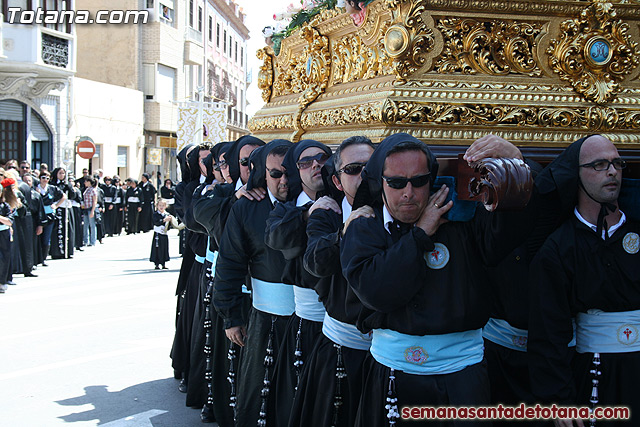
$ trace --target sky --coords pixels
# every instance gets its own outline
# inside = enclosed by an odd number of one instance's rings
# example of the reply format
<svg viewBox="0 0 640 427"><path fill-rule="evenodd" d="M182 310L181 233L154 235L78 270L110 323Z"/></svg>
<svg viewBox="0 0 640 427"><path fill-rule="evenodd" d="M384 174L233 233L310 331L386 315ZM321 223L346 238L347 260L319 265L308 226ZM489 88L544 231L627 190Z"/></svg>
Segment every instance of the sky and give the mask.
<svg viewBox="0 0 640 427"><path fill-rule="evenodd" d="M273 14L285 11L288 5L292 3L297 4L300 0L236 0L236 3L241 6L246 14L245 23L250 32L250 39L248 42L248 66L252 70L253 80L247 91L247 99L249 103L247 108L247 112L250 117L264 105L261 95L261 91L257 86L259 67L261 63L255 56L256 51L265 46L264 39L261 32L264 27L270 25L274 25Z"/></svg>

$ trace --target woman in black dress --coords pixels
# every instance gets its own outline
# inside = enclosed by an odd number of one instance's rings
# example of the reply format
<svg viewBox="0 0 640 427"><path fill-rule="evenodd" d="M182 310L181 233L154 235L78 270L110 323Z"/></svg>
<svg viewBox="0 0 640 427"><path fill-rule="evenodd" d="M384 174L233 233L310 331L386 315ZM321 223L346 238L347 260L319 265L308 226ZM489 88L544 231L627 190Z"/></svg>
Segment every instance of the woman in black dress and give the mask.
<svg viewBox="0 0 640 427"><path fill-rule="evenodd" d="M53 230L51 238L51 255L53 259L70 258L73 256L75 244L75 216L69 199L75 198L75 193L72 187L67 180L67 173L65 169L60 167L53 170L51 184L57 187L67 196L67 200L61 203L55 213L55 218Z"/></svg>

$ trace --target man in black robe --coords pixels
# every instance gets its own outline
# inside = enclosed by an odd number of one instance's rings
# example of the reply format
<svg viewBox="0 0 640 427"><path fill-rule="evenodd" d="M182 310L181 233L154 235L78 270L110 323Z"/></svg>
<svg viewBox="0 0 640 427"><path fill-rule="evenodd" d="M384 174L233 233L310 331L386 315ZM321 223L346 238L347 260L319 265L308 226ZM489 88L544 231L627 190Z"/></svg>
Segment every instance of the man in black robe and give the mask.
<svg viewBox="0 0 640 427"><path fill-rule="evenodd" d="M236 426L256 426L259 419L263 422L266 409L266 396L269 392L269 382L273 374L273 361L279 349L287 322L294 309L293 293L290 286L282 283L281 278L285 263L282 254L267 247L264 242L266 220L274 205L285 201L289 190L287 176L282 166L283 157L291 145L288 141L276 140L253 151L251 156L253 168L245 190L250 191L257 188L267 188L267 197L261 199L241 197L232 206L221 237L219 254L216 265L213 303L222 318L227 337L234 343L244 347L238 372L237 385ZM244 309L245 294L241 290L249 277L253 292L253 306L247 319Z"/></svg>
<svg viewBox="0 0 640 427"><path fill-rule="evenodd" d="M136 234L140 231L139 226L139 216L142 209L141 204L142 204L143 196L142 192L138 186L137 180L133 179L129 179L128 182L129 187L126 191L125 196L125 201L126 205L125 209L128 225L127 234Z"/></svg>
<svg viewBox="0 0 640 427"><path fill-rule="evenodd" d="M432 185L438 170L438 163L428 147L411 135L400 133L386 138L376 149L364 170L362 189L366 183L376 216L356 218L347 228L341 247L341 261L345 277L364 307L356 323L361 332L373 331L370 355L364 365L365 380L355 425L365 426L404 422L409 406L476 406L489 404L489 381L483 356L482 328L489 317L489 284L484 274L484 263L491 264L513 248L504 243L513 238L517 245L519 215L477 212L470 222L448 222L443 216L453 207L453 201L445 202L449 190L445 185L431 195ZM487 145L484 157L522 157L518 149L504 140L497 140ZM448 425L453 423L436 421L435 425Z"/></svg>
<svg viewBox="0 0 640 427"><path fill-rule="evenodd" d="M44 211L44 207L41 194L35 189L33 176L29 174L25 174L22 179L30 188L29 210L31 211L32 227L34 231L32 238L32 253L34 265L40 264L42 257L39 237L43 232L43 227L46 221Z"/></svg>
<svg viewBox="0 0 640 427"><path fill-rule="evenodd" d="M536 183L542 193L557 193L567 219L546 241L532 262L529 337L528 350L533 391L540 401L568 406L625 406L630 409L632 418L628 425L636 425L640 407L640 398L636 390L640 371L640 350L638 336L640 329L640 223L636 212L619 204L624 162L613 144L605 136L594 135L575 141L537 178ZM566 345L572 338L572 319L575 315L576 327L576 353ZM561 419L554 422L560 426L583 425L582 420ZM595 425L607 425L606 421L598 420Z"/></svg>
<svg viewBox="0 0 640 427"><path fill-rule="evenodd" d="M114 184L110 176L104 176L104 184L100 186L104 192L104 201L105 209L103 217L104 219L104 231L107 236L112 236L116 233L114 231L116 227L116 215L118 211L118 208L114 201L116 200L117 188Z"/></svg>
<svg viewBox="0 0 640 427"><path fill-rule="evenodd" d="M303 257L307 244L306 230L310 207L320 197L324 187L321 170L331 155L331 150L325 145L315 140L302 140L295 144L285 158L283 164L289 175L290 190L287 203L278 205L270 215L265 236L265 242L270 248L281 251L287 261L283 275L282 282L294 285L296 309L288 325L282 348L278 356L274 370L273 390L269 397L268 423L276 422L284 424L288 423L294 397L305 363L321 334L322 324L326 312L314 288L319 279L303 269Z"/></svg>
<svg viewBox="0 0 640 427"><path fill-rule="evenodd" d="M140 231L145 233L149 231L153 228L152 221L152 216L155 209L156 189L150 180L150 175L147 173L143 173L141 180L141 188L143 196L140 215Z"/></svg>
<svg viewBox="0 0 640 427"><path fill-rule="evenodd" d="M32 200L32 187L23 180L18 181L18 188L23 204L28 208L24 210L24 215L16 216L14 225L15 231L15 239L18 245L20 257L21 265L16 266L25 277L37 277L32 272L35 263L33 246L34 236L36 231L34 227L33 215L31 210ZM21 167L28 166L28 163L22 162Z"/></svg>
<svg viewBox="0 0 640 427"><path fill-rule="evenodd" d="M324 427L334 426L349 427L354 424L362 386L362 366L371 342L371 336L358 331L355 325L361 306L358 300L349 295L349 288L343 275L340 260L340 243L344 230L352 220L360 216L374 215L370 206L364 206L352 212L352 205L361 180L361 172L375 149L368 137L355 136L347 139L339 146L332 158L323 168L324 187L335 189L330 196L323 196L311 206L307 227L308 242L304 257L305 270L320 278L315 288L327 312L323 322L323 333L306 364L295 398L289 425L294 426L298 425Z"/></svg>

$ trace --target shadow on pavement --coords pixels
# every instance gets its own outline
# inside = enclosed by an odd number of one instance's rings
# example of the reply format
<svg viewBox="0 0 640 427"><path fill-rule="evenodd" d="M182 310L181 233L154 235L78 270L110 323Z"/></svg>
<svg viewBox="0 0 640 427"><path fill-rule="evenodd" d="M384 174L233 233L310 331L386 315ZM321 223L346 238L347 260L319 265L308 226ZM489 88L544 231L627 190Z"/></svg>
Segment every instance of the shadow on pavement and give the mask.
<svg viewBox="0 0 640 427"><path fill-rule="evenodd" d="M120 391L110 392L105 385L96 385L84 387L85 395L55 402L63 406L79 406L89 404L94 405L93 409L58 417L67 423L82 422L97 420L97 425L102 425L106 427L135 426L174 427L201 425L200 411L185 406L185 395L178 391L178 382L173 377L134 385ZM207 424L212 427L218 424Z"/></svg>

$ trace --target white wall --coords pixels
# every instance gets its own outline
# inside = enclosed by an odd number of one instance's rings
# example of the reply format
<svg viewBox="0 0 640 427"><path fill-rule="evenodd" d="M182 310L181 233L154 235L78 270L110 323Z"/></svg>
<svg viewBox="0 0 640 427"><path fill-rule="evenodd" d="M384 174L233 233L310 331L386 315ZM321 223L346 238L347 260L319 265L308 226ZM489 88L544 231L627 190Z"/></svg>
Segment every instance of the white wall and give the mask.
<svg viewBox="0 0 640 427"><path fill-rule="evenodd" d="M144 125L144 97L141 91L116 86L79 78L74 78L72 82L74 95L73 104L73 125L69 135L75 140L80 136L90 136L95 143L101 145L101 159L93 165L98 164L108 176L117 173L117 160L118 146L128 146L127 176L139 177L144 167L143 133ZM82 167L88 167L89 161L76 156L76 175L81 174Z"/></svg>

